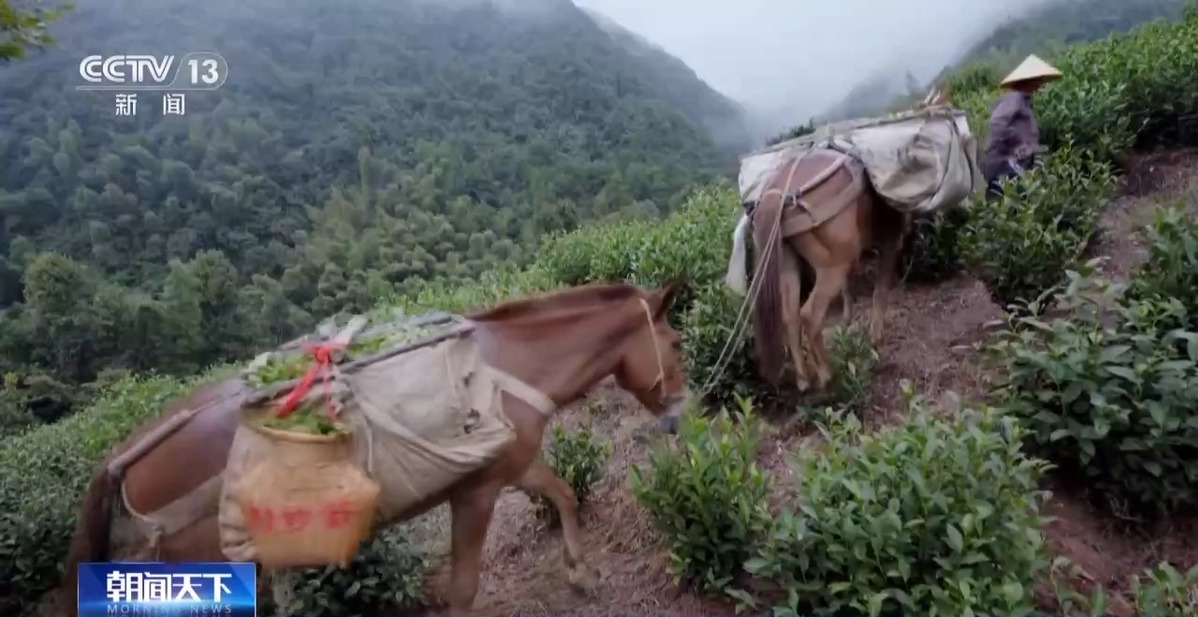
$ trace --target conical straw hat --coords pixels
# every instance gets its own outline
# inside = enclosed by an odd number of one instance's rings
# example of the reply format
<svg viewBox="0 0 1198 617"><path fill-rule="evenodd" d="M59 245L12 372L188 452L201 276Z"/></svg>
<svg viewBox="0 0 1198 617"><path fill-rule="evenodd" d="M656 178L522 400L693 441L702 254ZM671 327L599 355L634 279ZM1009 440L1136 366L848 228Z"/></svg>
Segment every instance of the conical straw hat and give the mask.
<svg viewBox="0 0 1198 617"><path fill-rule="evenodd" d="M1054 80L1061 77L1062 73L1035 55L1030 55L999 84L1005 86L1015 83L1035 79L1046 81Z"/></svg>

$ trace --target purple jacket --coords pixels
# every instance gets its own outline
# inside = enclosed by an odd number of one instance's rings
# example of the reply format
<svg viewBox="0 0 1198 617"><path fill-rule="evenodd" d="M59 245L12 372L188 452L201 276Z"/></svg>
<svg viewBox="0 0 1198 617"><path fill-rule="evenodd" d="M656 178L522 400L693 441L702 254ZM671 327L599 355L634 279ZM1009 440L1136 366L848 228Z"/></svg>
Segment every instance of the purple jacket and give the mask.
<svg viewBox="0 0 1198 617"><path fill-rule="evenodd" d="M997 100L992 108L981 167L984 177L988 180L999 174L1009 160L1024 160L1040 151L1039 132L1033 113L1030 96L1019 91L1008 91Z"/></svg>

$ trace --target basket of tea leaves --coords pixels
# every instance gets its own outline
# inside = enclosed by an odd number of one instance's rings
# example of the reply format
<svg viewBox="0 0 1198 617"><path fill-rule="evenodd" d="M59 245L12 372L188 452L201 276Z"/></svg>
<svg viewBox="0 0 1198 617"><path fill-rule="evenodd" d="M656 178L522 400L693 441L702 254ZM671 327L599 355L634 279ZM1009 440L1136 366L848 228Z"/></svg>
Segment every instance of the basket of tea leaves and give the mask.
<svg viewBox="0 0 1198 617"><path fill-rule="evenodd" d="M315 389L287 414L278 414L284 407L269 405L247 419L248 425L265 438L263 447L267 450L259 463L238 479L233 490L257 552L257 560L270 568L333 565L346 566L372 531L381 488L353 458L352 429L341 422L319 389Z"/></svg>
<svg viewBox="0 0 1198 617"><path fill-rule="evenodd" d="M344 567L357 553L361 542L371 532L381 488L353 459L353 428L340 418L342 396L326 393L322 385L309 380L307 390L295 388L285 397L245 411L243 422L266 439L261 441L264 452L260 462L237 481L234 491L261 563L273 568L337 564Z"/></svg>

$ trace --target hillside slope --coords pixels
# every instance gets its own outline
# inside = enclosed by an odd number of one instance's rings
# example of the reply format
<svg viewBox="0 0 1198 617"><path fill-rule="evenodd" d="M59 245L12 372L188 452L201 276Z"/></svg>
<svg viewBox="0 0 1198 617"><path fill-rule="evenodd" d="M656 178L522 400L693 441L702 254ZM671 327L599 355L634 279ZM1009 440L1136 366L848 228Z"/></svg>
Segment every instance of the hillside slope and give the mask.
<svg viewBox="0 0 1198 617"><path fill-rule="evenodd" d="M526 261L542 234L598 218L656 216L669 211L683 189L724 172L735 151L718 147L705 128L732 122L738 111L675 59L649 46L632 52L568 0L332 3L328 1L196 2L86 1L53 29L59 47L0 68L0 307L7 307L0 346L0 372L45 376L52 387L89 381L105 366L184 371L249 352L312 325L312 315L367 308L380 293L413 291L433 278L466 279L508 261ZM158 97L143 92L136 117L116 116L113 93L75 91L78 61L88 54L181 54L198 49L216 49L227 59L231 75L221 91L189 94L185 117L164 117ZM48 250L67 257L38 260Z"/></svg>
<svg viewBox="0 0 1198 617"><path fill-rule="evenodd" d="M1043 52L1047 46L1056 49L1105 37L1112 33L1125 32L1144 22L1159 19L1177 19L1180 15L1187 0L1055 0L1018 19L1013 19L1001 25L990 34L970 47L953 66L960 66L969 62L995 57L1020 58L1030 53Z"/></svg>
<svg viewBox="0 0 1198 617"><path fill-rule="evenodd" d="M692 69L679 59L669 54L653 42L625 28L610 18L592 9L582 8L588 15L635 59L641 68L659 88L663 97L676 107L694 123L708 131L720 146L735 153L740 153L752 147L745 121L744 111L739 104L713 91Z"/></svg>
<svg viewBox="0 0 1198 617"><path fill-rule="evenodd" d="M1157 19L1173 19L1179 16L1186 0L1055 0L997 26L992 31L972 45L958 58L948 64L938 77L950 74L971 62L991 62L999 64L1008 70L1029 53L1045 54L1074 44L1101 39L1113 33L1125 32L1142 23ZM864 79L838 102L821 115L821 119L828 121L879 114L896 105L906 105L909 99L923 96L929 87L898 71L879 71ZM796 123L807 119L796 117Z"/></svg>

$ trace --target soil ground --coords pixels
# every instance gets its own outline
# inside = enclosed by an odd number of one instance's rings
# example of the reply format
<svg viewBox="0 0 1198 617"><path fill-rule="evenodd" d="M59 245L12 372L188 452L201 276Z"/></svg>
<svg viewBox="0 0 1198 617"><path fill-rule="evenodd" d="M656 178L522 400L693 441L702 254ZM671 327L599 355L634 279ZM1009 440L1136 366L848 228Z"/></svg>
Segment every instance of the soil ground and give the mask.
<svg viewBox="0 0 1198 617"><path fill-rule="evenodd" d="M667 552L644 511L635 503L627 484L629 466L646 460L646 447L631 436L649 417L638 404L610 385L605 383L583 404L560 412L559 421L569 426L587 423L612 442L613 449L604 478L581 513L589 560L603 578L592 596L579 595L567 586L560 556L560 533L537 522L528 498L515 491L501 496L488 542L476 610L481 615L512 616L563 614L580 615L734 615L733 606L680 591L669 576ZM969 400L983 394L977 346L985 339L987 324L1004 318L981 283L964 275L934 286L905 285L896 290L887 313L887 333L878 351L881 359L873 384L871 404L864 415L867 422L883 425L902 414L899 382L910 379L918 392L935 398L950 390ZM1163 529L1130 531L1127 525L1092 508L1081 487L1052 486L1053 496L1045 513L1057 519L1044 529L1053 553L1066 557L1078 567L1072 578L1084 593L1096 582L1112 590L1111 615L1131 616L1130 607L1118 595L1129 590L1128 578L1165 559L1183 570L1198 565L1198 517L1177 521ZM1102 221L1102 232L1091 252L1110 258L1102 270L1121 279L1146 255L1142 227L1151 221L1155 208L1193 188L1191 179L1198 175L1198 150L1139 155L1128 161L1123 196L1111 204ZM788 454L802 437L791 426L777 425L763 445L762 464L775 473L777 490L788 488ZM869 306L868 283L854 294L854 321L866 320ZM430 578L430 590L443 589L448 569L443 563ZM1038 591L1046 610L1056 608L1047 587Z"/></svg>

